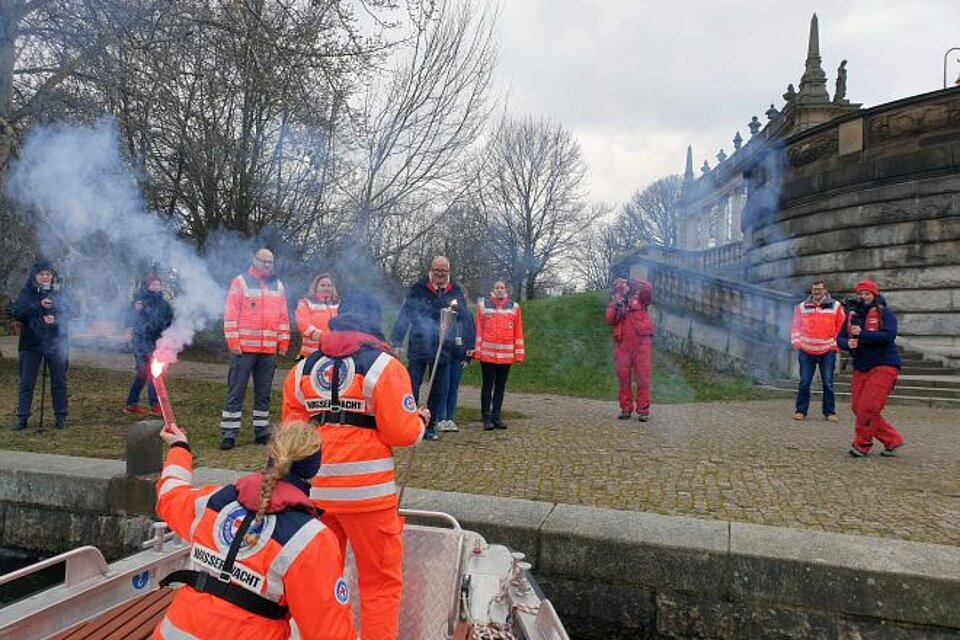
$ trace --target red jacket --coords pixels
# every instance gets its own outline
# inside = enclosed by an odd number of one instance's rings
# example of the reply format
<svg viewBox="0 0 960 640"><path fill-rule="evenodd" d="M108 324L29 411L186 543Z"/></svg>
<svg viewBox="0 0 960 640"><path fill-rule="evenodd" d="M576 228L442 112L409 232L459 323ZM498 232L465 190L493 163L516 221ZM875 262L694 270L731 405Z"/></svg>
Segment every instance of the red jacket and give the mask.
<svg viewBox="0 0 960 640"><path fill-rule="evenodd" d="M506 297L499 299L491 295L478 302L476 314L477 339L474 356L478 361L497 364L510 364L524 362L525 353L522 318L520 306Z"/></svg>
<svg viewBox="0 0 960 640"><path fill-rule="evenodd" d="M819 303L814 302L811 296L795 308L791 331L791 344L793 348L801 350L811 355L821 355L830 351L838 351L836 338L845 320L845 313L841 304L832 298L828 296Z"/></svg>
<svg viewBox="0 0 960 640"><path fill-rule="evenodd" d="M328 300L319 301L311 296L300 299L296 311L296 319L302 342L300 352L301 356L306 357L319 348L321 337L329 332L329 321L338 314L339 303Z"/></svg>
<svg viewBox="0 0 960 640"><path fill-rule="evenodd" d="M224 314L224 332L228 348L232 351L239 350L243 353L276 354L279 350L282 354L289 347L290 329L285 292L282 282L274 276L265 278L252 266L248 271L233 279L227 298Z"/></svg>
<svg viewBox="0 0 960 640"><path fill-rule="evenodd" d="M421 440L424 429L411 388L410 378L403 364L387 352L388 346L373 335L354 331L331 331L324 338L320 349L291 369L284 383L282 422L293 420L316 421L331 412L333 358L341 358L338 392L342 414L353 420L367 421L368 427L334 422L318 426L323 454L320 472L314 477L311 499L315 505L330 513L359 513L397 507L398 500L392 447L412 446Z"/></svg>
<svg viewBox="0 0 960 640"><path fill-rule="evenodd" d="M352 640L356 638L349 601L349 590L341 575L342 563L338 539L320 521L302 490L282 481L276 485L264 520L260 526L260 538L252 547L243 542L232 573L232 583L288 608L304 639ZM236 485L192 487L192 454L183 447L171 447L157 486L157 513L175 533L190 544L191 563L194 570L208 572L215 581L226 557L236 527L249 510L255 510L259 501L262 478L259 474L243 477ZM283 640L290 636L289 620L262 617L209 593L202 593L186 585L179 588L164 617L154 631L153 638L215 638L235 640Z"/></svg>
<svg viewBox="0 0 960 640"><path fill-rule="evenodd" d="M632 343L634 337L651 336L656 332L647 312L647 308L652 304L652 295L653 287L651 283L640 280L634 280L631 284L631 292L626 296L615 296L608 306L605 315L605 321L614 328L614 343Z"/></svg>

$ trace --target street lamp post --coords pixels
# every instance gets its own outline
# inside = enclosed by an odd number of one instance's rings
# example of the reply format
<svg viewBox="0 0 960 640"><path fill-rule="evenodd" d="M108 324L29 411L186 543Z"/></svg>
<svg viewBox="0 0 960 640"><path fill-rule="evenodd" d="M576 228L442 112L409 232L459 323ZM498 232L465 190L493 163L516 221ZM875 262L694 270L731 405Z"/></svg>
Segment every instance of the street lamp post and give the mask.
<svg viewBox="0 0 960 640"><path fill-rule="evenodd" d="M947 60L951 52L956 51L960 51L960 47L954 47L947 50L944 55L943 68L943 88L946 89L947 87Z"/></svg>

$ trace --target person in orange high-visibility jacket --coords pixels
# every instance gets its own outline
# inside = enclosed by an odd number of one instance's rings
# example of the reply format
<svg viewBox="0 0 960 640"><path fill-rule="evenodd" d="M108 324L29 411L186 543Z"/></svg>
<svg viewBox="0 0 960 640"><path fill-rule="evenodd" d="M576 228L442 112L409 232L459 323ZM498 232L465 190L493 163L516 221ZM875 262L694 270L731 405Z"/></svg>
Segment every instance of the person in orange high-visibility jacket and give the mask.
<svg viewBox="0 0 960 640"><path fill-rule="evenodd" d="M318 349L323 335L329 331L329 321L338 314L339 297L331 273L321 273L315 277L310 287L309 294L300 299L296 311L296 318L298 330L301 335L301 341L300 357L306 357Z"/></svg>
<svg viewBox="0 0 960 640"><path fill-rule="evenodd" d="M154 639L182 640L187 639L276 640L290 638L292 617L303 640L351 640L355 639L348 587L342 576L342 554L335 534L323 525L308 497L311 479L320 468L320 443L314 428L301 422L279 430L269 443L270 460L263 472L245 476L232 485L192 487L192 456L185 434L173 424L164 428L159 436L171 446L157 486L157 513L190 547L191 569L177 570L162 579L160 585L182 584L153 634Z"/></svg>
<svg viewBox="0 0 960 640"><path fill-rule="evenodd" d="M835 409L834 374L838 348L836 337L844 323L846 315L842 305L830 296L824 281L818 280L811 284L811 294L795 308L791 331L791 346L798 351L800 379L794 414L794 420L805 420L809 409L811 384L815 371L819 367L822 386L822 409L825 420L833 422L838 421Z"/></svg>
<svg viewBox="0 0 960 640"><path fill-rule="evenodd" d="M224 334L231 356L227 382L228 388L221 419L221 450L233 449L242 421L242 406L248 382L252 374L254 383L253 425L257 444L266 444L270 435L270 395L276 365L275 356L276 352L285 353L289 346L290 330L286 296L283 284L274 274L274 256L268 249L262 248L255 253L250 269L234 278L226 302L224 314Z"/></svg>
<svg viewBox="0 0 960 640"><path fill-rule="evenodd" d="M318 427L324 452L323 463L310 492L312 502L323 511L322 521L338 535L343 552L348 539L356 560L360 598L360 635L363 640L393 640L397 637L402 580L402 543L403 521L399 516L393 447L411 446L421 441L430 411L417 408L407 370L391 353L381 331L382 314L379 303L369 294L359 292L344 295L337 317L330 321L330 332L323 337L320 349L298 363L285 380L283 395L283 416L286 420L308 420Z"/></svg>
<svg viewBox="0 0 960 640"><path fill-rule="evenodd" d="M478 302L476 314L477 339L474 356L480 362L482 374L481 401L481 411L484 430L503 429L508 427L500 418L506 383L512 364L524 362L525 356L524 338L520 305L509 299L504 281L496 281L490 295Z"/></svg>
<svg viewBox="0 0 960 640"><path fill-rule="evenodd" d="M619 402L621 409L620 419L630 419L635 408L640 422L645 422L649 419L652 370L652 340L654 328L647 311L652 302L653 285L645 280L616 278L614 295L606 311L605 320L614 328L614 361L619 384ZM633 379L634 374L636 378L636 401L633 395Z"/></svg>

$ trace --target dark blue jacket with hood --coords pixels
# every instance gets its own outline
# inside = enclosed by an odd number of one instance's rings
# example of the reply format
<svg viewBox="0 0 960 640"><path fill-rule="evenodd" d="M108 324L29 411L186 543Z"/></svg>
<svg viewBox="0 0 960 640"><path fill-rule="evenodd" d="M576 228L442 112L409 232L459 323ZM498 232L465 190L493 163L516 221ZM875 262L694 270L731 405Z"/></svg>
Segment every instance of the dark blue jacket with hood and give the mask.
<svg viewBox="0 0 960 640"><path fill-rule="evenodd" d="M18 347L19 351L28 351L42 353L47 356L66 358L68 350L69 318L71 310L69 299L61 290L61 285L58 273L49 262L41 261L34 264L31 269L25 285L11 305L12 314L22 325ZM38 272L48 270L54 273L50 288L46 289L38 285L35 278ZM53 302L53 306L49 309L42 308L41 301L49 297ZM44 321L44 315L53 315L55 320L51 325Z"/></svg>
<svg viewBox="0 0 960 640"><path fill-rule="evenodd" d="M391 344L396 347L401 346L409 329L408 360L433 362L437 350L438 344L441 309L449 306L453 300L457 300L457 314L454 324L446 335L439 363L445 364L451 361L464 359L466 352L474 349L476 339L474 322L461 287L452 280L444 291L438 291L431 286L426 278L411 285L399 314L391 336Z"/></svg>

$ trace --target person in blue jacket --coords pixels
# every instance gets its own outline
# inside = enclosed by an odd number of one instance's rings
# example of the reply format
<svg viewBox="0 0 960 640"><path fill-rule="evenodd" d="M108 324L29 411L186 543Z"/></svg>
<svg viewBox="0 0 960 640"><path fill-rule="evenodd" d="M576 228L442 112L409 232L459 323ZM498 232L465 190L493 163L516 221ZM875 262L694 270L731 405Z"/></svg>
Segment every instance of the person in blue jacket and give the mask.
<svg viewBox="0 0 960 640"><path fill-rule="evenodd" d="M398 355L402 355L404 339L409 335L407 351L408 367L414 396L419 398L419 388L426 374L433 365L439 342L440 320L441 309L448 308L456 310L455 323L446 334L437 367L432 373L435 379L427 403L431 416L431 421L423 435L426 440L438 440L436 425L437 415L445 415L449 381L448 367L460 357L466 358L472 355L475 344L475 325L462 289L459 284L452 280L449 260L444 255L433 258L428 276L414 283L409 289L391 334L391 344Z"/></svg>
<svg viewBox="0 0 960 640"><path fill-rule="evenodd" d="M140 414L145 412L138 404L143 387L147 386L151 414L162 415L157 396L150 374L150 362L158 340L165 329L173 322L173 309L164 297L162 280L158 275L150 274L143 278L141 286L134 295L132 318L131 345L135 364L135 376L130 388L123 413Z"/></svg>
<svg viewBox="0 0 960 640"><path fill-rule="evenodd" d="M898 333L898 325L896 316L880 293L877 283L866 279L856 285L857 301L850 309L837 337L838 346L851 354L854 370L851 383L851 407L855 417L855 436L849 452L852 457L861 458L869 454L874 438L883 445L882 456L893 457L904 442L904 438L881 414L896 383L902 365L895 339Z"/></svg>
<svg viewBox="0 0 960 640"><path fill-rule="evenodd" d="M26 282L11 306L12 316L22 324L18 347L19 357L19 379L17 420L12 429L19 431L27 428L37 376L41 366L46 367L50 375L50 387L57 429L65 429L68 409L67 390L67 378L69 339L69 319L71 307L67 296L62 292L59 275L49 261L38 261L32 267Z"/></svg>

